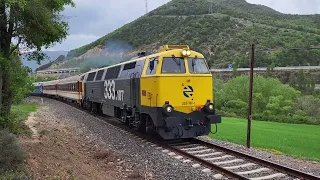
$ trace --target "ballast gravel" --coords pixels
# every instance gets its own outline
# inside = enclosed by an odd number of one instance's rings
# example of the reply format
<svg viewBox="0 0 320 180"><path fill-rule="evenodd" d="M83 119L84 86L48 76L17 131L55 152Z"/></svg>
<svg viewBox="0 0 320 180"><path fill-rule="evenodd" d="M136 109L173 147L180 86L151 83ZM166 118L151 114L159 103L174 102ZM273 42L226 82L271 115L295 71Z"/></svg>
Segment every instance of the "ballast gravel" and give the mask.
<svg viewBox="0 0 320 180"><path fill-rule="evenodd" d="M215 144L241 152L260 158L285 166L305 172L312 174L316 176L320 176L320 162L304 160L300 159L296 159L292 157L285 155L281 155L275 154L265 151L260 150L253 148L248 149L247 147L240 145L228 142L218 140L203 136L196 138L213 144Z"/></svg>
<svg viewBox="0 0 320 180"><path fill-rule="evenodd" d="M86 139L91 143L101 147L107 151L111 150L121 155L121 161L131 165L131 169L136 169L143 172L142 176L146 179L168 180L169 179L180 180L191 179L189 180L216 179L213 177L219 177L219 172L210 171L208 174L206 167L197 165L193 167L191 166L198 163L196 162L182 162L187 160L186 158L182 158L177 155L169 154L171 152L163 152L164 149L162 149L148 142L133 136L133 135L122 130L121 129L107 123L101 119L59 101L47 98L43 98L43 104L40 97L32 97L30 101L35 101L47 108L42 108L41 114L48 118L59 120L57 123L62 123L70 128L78 135ZM107 164L117 166L117 162L110 162Z"/></svg>

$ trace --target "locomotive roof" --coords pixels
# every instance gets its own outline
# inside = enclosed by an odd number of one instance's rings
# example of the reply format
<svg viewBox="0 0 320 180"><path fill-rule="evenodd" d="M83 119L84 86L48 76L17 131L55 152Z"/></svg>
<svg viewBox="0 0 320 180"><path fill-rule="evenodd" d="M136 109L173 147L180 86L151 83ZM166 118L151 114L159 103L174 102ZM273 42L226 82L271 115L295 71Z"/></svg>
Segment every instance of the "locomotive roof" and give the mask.
<svg viewBox="0 0 320 180"><path fill-rule="evenodd" d="M58 80L43 82L43 85L53 85L68 82L68 83L73 82L75 82L81 80L81 77L85 75L90 73L108 69L117 66L122 65L133 62L141 60L148 58L150 58L162 56L172 56L172 54L176 54L182 51L183 50L189 50L194 54L192 55L196 55L200 58L204 58L204 57L201 53L194 51L190 50L189 46L183 45L164 45L159 48L159 52L154 54L152 54L137 58L127 61L119 63L106 67L88 71L88 72L78 75L62 79Z"/></svg>
<svg viewBox="0 0 320 180"><path fill-rule="evenodd" d="M137 61L142 60L148 58L156 57L161 56L171 56L172 53L175 54L178 52L180 52L185 49L189 49L189 47L187 46L169 46L165 45L160 47L160 52L153 54L142 57L136 58L137 59L132 59L128 61L123 62L108 66L108 67L101 68L89 71L80 75L81 76L94 72L101 71L99 70L104 70L117 66L126 64ZM204 56L200 53L195 51L189 50L195 54L200 58L204 58Z"/></svg>

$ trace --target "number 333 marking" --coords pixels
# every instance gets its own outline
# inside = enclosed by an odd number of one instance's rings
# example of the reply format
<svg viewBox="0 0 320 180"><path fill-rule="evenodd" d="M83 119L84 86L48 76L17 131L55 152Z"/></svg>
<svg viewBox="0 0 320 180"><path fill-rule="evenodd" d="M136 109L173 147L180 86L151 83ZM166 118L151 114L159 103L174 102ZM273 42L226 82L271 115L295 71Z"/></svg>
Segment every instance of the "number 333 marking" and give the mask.
<svg viewBox="0 0 320 180"><path fill-rule="evenodd" d="M104 82L104 86L105 90L104 95L106 99L110 99L115 100L115 81L113 80L111 81L106 81Z"/></svg>

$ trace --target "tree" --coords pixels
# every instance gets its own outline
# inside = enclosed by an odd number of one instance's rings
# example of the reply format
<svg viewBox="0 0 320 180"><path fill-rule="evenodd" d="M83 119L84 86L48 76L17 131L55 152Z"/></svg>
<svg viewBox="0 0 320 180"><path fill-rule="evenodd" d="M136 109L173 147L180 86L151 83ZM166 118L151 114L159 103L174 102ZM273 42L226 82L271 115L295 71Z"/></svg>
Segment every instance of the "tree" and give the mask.
<svg viewBox="0 0 320 180"><path fill-rule="evenodd" d="M271 70L271 66L269 64L267 67L267 72L266 70L267 76L267 77L271 77L272 75Z"/></svg>
<svg viewBox="0 0 320 180"><path fill-rule="evenodd" d="M294 75L290 80L290 85L295 88L304 93L305 94L313 94L315 90L315 82L314 78L313 78L309 76L304 73L304 70L299 70L299 72Z"/></svg>
<svg viewBox="0 0 320 180"><path fill-rule="evenodd" d="M257 75L254 79L253 100L253 110L254 114L261 114L266 110L270 111L270 114L281 115L287 115L293 106L292 102L295 102L296 98L300 95L300 92L289 86L283 85L278 79L274 78L266 78L262 76ZM216 107L228 112L234 113L241 117L245 117L247 110L249 83L249 77L244 75L234 78L226 83L220 91L215 94L216 98ZM241 111L237 111L241 108Z"/></svg>
<svg viewBox="0 0 320 180"><path fill-rule="evenodd" d="M61 41L66 38L68 30L68 26L67 22L63 21L63 16L59 13L64 10L64 6L67 5L75 6L72 0L0 0L0 57L1 55L0 63L0 116L5 117L9 115L11 107L13 94L11 91L12 71L10 64L15 57L13 54L19 52L19 48L23 46L28 49L37 49L30 55L40 61L44 58L44 54L40 53L42 47L48 48L56 43Z"/></svg>
<svg viewBox="0 0 320 180"><path fill-rule="evenodd" d="M11 71L12 69L11 76L12 76L11 81L11 85L10 89L12 93L13 97L12 99L15 104L21 103L22 101L29 92L32 91L33 86L32 84L32 80L30 76L28 76L28 73L30 73L33 71L28 67L24 66L20 60L17 54L16 53L16 58L15 58L10 61Z"/></svg>

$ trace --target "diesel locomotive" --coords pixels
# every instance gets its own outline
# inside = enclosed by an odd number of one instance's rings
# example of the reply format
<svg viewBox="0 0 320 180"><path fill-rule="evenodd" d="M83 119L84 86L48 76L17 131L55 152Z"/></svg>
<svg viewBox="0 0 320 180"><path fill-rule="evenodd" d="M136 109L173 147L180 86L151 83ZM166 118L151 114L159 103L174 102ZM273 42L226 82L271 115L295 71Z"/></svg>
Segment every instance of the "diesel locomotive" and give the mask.
<svg viewBox="0 0 320 180"><path fill-rule="evenodd" d="M143 133L155 132L164 139L190 138L209 134L211 130L211 125L221 123L221 116L216 114L213 95L213 80L206 61L204 57L201 53L191 50L188 45L165 45L160 47L159 52L154 54L140 53L138 57L131 60L103 68L98 69L76 76L64 79L46 82L41 83L41 91L43 95L56 97L75 102L80 106L93 112L99 114L104 114L116 118L131 127L136 128Z"/></svg>

